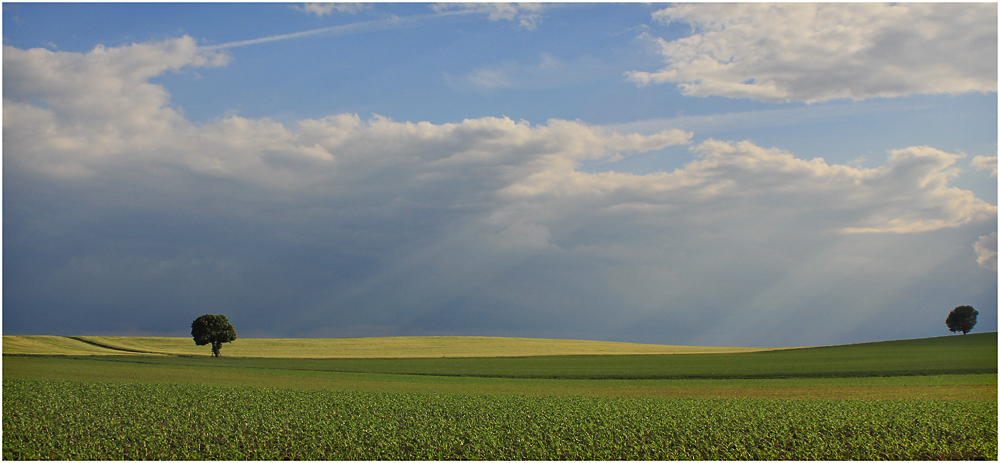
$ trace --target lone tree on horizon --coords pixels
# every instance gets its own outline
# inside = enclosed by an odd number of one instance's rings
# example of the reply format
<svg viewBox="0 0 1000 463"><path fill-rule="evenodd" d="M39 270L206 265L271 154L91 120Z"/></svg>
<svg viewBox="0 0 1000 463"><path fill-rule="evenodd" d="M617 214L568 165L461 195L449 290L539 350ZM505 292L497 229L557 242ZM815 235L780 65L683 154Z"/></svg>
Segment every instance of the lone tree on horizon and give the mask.
<svg viewBox="0 0 1000 463"><path fill-rule="evenodd" d="M963 335L966 334L973 329L977 321L978 312L973 307L965 305L967 306L958 306L950 312L946 320L946 324L950 331L953 332L962 331Z"/></svg>
<svg viewBox="0 0 1000 463"><path fill-rule="evenodd" d="M197 318L192 324L192 335L196 344L201 345L212 344L213 357L220 357L220 350L223 343L227 343L237 339L235 328L230 323L225 315L220 315L206 314Z"/></svg>

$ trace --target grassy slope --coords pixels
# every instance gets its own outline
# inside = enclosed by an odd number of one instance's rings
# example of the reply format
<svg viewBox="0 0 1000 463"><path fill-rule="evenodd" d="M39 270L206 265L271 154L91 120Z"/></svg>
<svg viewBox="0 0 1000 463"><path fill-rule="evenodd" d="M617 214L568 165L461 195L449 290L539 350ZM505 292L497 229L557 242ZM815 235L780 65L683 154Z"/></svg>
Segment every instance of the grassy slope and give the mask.
<svg viewBox="0 0 1000 463"><path fill-rule="evenodd" d="M426 357L513 357L536 356L702 353L746 352L770 350L765 348L678 346L591 341L491 337L426 336L420 337L278 339L239 339L223 346L223 355L227 357L280 358L403 358ZM195 345L191 338L167 337L64 336L3 336L3 353L26 355L119 355L127 353L154 353L174 355L210 356L210 347Z"/></svg>

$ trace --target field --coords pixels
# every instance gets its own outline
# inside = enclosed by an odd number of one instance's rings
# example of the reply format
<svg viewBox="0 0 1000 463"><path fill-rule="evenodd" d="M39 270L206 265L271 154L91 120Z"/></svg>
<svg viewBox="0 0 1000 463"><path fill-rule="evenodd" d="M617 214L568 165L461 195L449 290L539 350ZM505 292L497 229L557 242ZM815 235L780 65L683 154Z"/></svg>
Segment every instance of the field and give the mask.
<svg viewBox="0 0 1000 463"><path fill-rule="evenodd" d="M382 348L398 358L371 358L379 339L357 340L355 347L340 339L343 358L331 358L330 341L297 341L305 354L270 341L257 344L268 355L213 358L201 347L197 355L169 350L172 338L55 339L4 337L3 390L3 459L120 459L351 459L355 460L442 459L538 460L557 459L754 460L997 459L997 333L982 334L842 346L748 352L694 348L657 355L649 347L532 340L535 355L524 355L517 339L442 338L426 339L387 339ZM431 346L444 356L418 358L412 346ZM245 340L241 339L223 348L224 356Z"/></svg>
<svg viewBox="0 0 1000 463"><path fill-rule="evenodd" d="M283 339L241 339L225 346L224 356L230 357L277 358L393 358L438 357L508 357L531 356L595 355L702 353L727 353L772 350L763 348L676 346L590 341L486 337L447 337L428 336L422 337ZM207 348L194 345L191 338L92 336L3 336L4 354L81 355L161 354L183 356L204 356Z"/></svg>

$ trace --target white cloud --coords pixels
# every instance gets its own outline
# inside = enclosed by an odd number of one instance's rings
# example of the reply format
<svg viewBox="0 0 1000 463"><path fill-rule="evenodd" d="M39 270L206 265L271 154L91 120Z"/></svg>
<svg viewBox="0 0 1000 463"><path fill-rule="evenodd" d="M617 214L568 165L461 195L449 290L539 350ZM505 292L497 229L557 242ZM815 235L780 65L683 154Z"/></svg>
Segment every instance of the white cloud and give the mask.
<svg viewBox="0 0 1000 463"><path fill-rule="evenodd" d="M38 306L119 307L124 314L139 302L165 314L200 304L229 304L230 311L280 334L392 325L400 334L420 332L608 338L653 341L660 325L681 344L727 319L754 335L725 333L733 343L750 342L783 329L745 311L797 315L805 307L824 311L823 325L859 330L858 318L837 318L835 306L846 301L858 274L872 277L856 283L871 300L860 305L875 314L893 311L894 297L933 280L950 294L953 255L960 252L969 268L968 245L995 230L997 209L950 184L961 156L922 146L891 151L883 167L865 169L805 159L748 142L706 141L693 147L694 158L680 169L643 175L578 170L583 161L615 159L689 143L693 134L672 128L644 136L575 121L551 120L542 126L492 116L438 125L345 114L302 120L290 127L270 120L230 116L206 125L193 125L170 107L167 90L148 81L153 75L190 66L222 64L226 55L202 54L187 37L162 43L96 50L85 54L4 48L5 244L17 283L9 298ZM879 275L892 282L891 293L872 282ZM114 294L94 290L111 284ZM53 296L52 285L65 289Z"/></svg>
<svg viewBox="0 0 1000 463"><path fill-rule="evenodd" d="M488 14L491 20L508 19L518 19L521 27L534 30L541 19L537 12L541 10L542 6L536 5L507 7L503 4L433 4L434 14L399 16L394 15L381 19L351 23L296 32L237 41L202 47L206 51L225 49L272 42L318 36L339 36L409 27L441 17L463 15ZM307 4L303 7L293 6L293 8L320 16L335 11L353 14L368 7L362 4L338 4ZM512 17L508 12L514 12Z"/></svg>
<svg viewBox="0 0 1000 463"><path fill-rule="evenodd" d="M988 270L997 271L997 231L988 235L980 236L973 246L977 257L977 261L980 266Z"/></svg>
<svg viewBox="0 0 1000 463"><path fill-rule="evenodd" d="M526 64L508 61L498 64L482 66L466 74L456 87L460 89L491 90L498 88L526 88L537 89L563 87L604 78L610 75L608 67L596 60L585 56L570 60L562 60L548 53L541 53L537 62Z"/></svg>
<svg viewBox="0 0 1000 463"><path fill-rule="evenodd" d="M691 36L670 42L647 34L667 61L667 67L655 72L633 71L628 73L628 79L639 84L675 82L685 95L698 96L712 95L773 101L794 101L817 102L841 98L859 99L921 94L997 91L997 4L898 3L894 4L807 4L681 4L654 12L654 18L662 23L683 22L691 24L696 32Z"/></svg>
<svg viewBox="0 0 1000 463"><path fill-rule="evenodd" d="M269 120L232 116L197 128L169 106L169 94L160 86L147 81L159 73L191 66L224 64L226 55L200 51L189 37L150 45L137 45L107 50L100 48L86 54L5 48L5 125L10 161L43 173L66 171L91 174L116 163L175 163L202 173L273 185L291 185L331 173L318 170L317 161L331 169L359 168L364 170L403 167L460 166L470 162L518 164L532 157L557 157L567 162L658 149L669 144L686 143L690 136L677 129L649 136L625 135L575 122L553 121L547 126L534 127L506 119L488 118L468 120L455 124L399 123L380 117L364 122L355 115L339 115L317 120L301 120L296 131ZM372 150L380 154L372 159Z"/></svg>
<svg viewBox="0 0 1000 463"><path fill-rule="evenodd" d="M545 5L534 3L519 4L519 12L517 16L518 24L523 28L529 30L536 30L538 26L542 21L541 14Z"/></svg>
<svg viewBox="0 0 1000 463"><path fill-rule="evenodd" d="M39 48L23 50L4 45L4 145L13 152L26 145L41 153L36 157L18 156L9 157L51 173L66 175L82 175L106 157L155 150L175 137L178 130L184 130L191 125L169 105L169 94L160 86L149 83L148 79L168 71L177 71L186 66L221 66L228 62L228 55L199 49L193 39L186 37L150 44L137 44L114 48L97 47L88 53L54 52Z"/></svg>
<svg viewBox="0 0 1000 463"><path fill-rule="evenodd" d="M319 17L336 12L342 13L355 14L361 10L370 8L369 5L361 3L306 3L301 6L293 5L295 9L304 12L314 14Z"/></svg>
<svg viewBox="0 0 1000 463"><path fill-rule="evenodd" d="M980 267L990 270L997 271L997 231L985 236L980 236L978 240L972 246L976 251L976 262L978 262Z"/></svg>
<svg viewBox="0 0 1000 463"><path fill-rule="evenodd" d="M694 147L700 158L673 172L644 175L632 175L613 172L593 174L576 171L571 165L556 166L533 174L506 188L505 192L517 197L562 196L584 197L610 207L655 210L672 210L672 220L698 220L700 211L739 204L782 216L787 220L802 221L799 227L809 227L810 232L836 231L842 233L911 233L958 227L976 221L987 221L997 213L996 207L974 197L970 192L948 186L948 180L958 173L951 167L960 156L925 147L914 147L893 151L884 166L872 169L827 164L821 159L803 160L781 150L761 148L749 142L732 143L710 140ZM816 211L829 211L834 213L825 217Z"/></svg>
<svg viewBox="0 0 1000 463"><path fill-rule="evenodd" d="M972 166L977 170L984 170L991 171L990 177L996 178L998 173L997 161L999 157L995 156L983 156L975 156L972 161Z"/></svg>
<svg viewBox="0 0 1000 463"><path fill-rule="evenodd" d="M488 15L489 20L494 21L503 20L516 21L519 26L528 30L535 30L542 21L541 13L547 6L537 3L439 3L432 6L436 11L459 10L465 10Z"/></svg>
<svg viewBox="0 0 1000 463"><path fill-rule="evenodd" d="M479 69L466 76L465 80L473 87L489 90L502 87L510 87L511 85L507 76L503 71L499 70Z"/></svg>

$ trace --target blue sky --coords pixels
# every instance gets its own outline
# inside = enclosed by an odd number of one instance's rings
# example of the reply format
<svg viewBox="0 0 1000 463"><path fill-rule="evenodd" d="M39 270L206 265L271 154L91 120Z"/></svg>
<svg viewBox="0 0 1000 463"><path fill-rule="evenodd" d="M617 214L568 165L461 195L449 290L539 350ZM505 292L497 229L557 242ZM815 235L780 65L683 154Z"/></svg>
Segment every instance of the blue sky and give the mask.
<svg viewBox="0 0 1000 463"><path fill-rule="evenodd" d="M997 8L995 4L470 4L3 4L4 76L4 334L101 334L186 336L190 320L204 313L226 313L244 337L475 335L587 339L670 344L793 346L944 335L947 311L968 303L981 312L977 331L996 331Z"/></svg>

